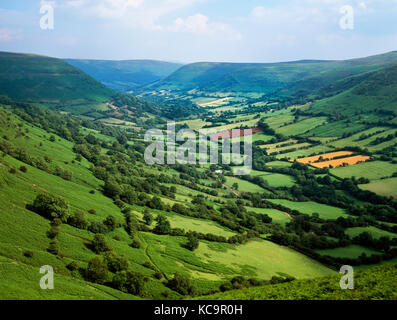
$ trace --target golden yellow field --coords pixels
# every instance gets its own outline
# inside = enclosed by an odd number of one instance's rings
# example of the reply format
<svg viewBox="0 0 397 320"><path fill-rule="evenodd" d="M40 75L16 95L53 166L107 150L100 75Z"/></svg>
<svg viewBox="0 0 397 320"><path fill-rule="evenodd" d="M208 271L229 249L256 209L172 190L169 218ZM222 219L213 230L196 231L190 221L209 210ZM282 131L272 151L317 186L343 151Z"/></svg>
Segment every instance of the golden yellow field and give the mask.
<svg viewBox="0 0 397 320"><path fill-rule="evenodd" d="M322 154L316 156L308 157L297 159L295 160L297 161L304 164L312 164L321 160L322 161L328 161L333 159L337 157L348 156L353 154L353 152L347 151L340 151L338 152L337 152Z"/></svg>
<svg viewBox="0 0 397 320"><path fill-rule="evenodd" d="M334 168L340 167L344 165L345 164L349 165L353 165L370 160L370 156L365 156L359 155L357 156L344 158L333 160L321 162L313 163L311 165L318 168L328 168L331 166Z"/></svg>

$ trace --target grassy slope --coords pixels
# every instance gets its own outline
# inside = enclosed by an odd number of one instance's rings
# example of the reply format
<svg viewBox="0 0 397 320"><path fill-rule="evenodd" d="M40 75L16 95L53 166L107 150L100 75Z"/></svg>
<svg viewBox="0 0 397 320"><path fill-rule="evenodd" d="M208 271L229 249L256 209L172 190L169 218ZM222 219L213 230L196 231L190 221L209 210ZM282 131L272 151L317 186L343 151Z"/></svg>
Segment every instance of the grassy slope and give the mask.
<svg viewBox="0 0 397 320"><path fill-rule="evenodd" d="M311 109L314 112L319 112L330 113L337 112L352 116L356 111L365 112L372 112L378 108L391 111L396 110L397 106L397 64L377 71L367 73L358 77L359 79L357 84L350 88L346 84L347 80L342 80L341 83L336 82L335 86L340 86L344 88L342 92L329 98L316 102Z"/></svg>
<svg viewBox="0 0 397 320"><path fill-rule="evenodd" d="M12 99L52 106L71 106L96 105L109 101L114 93L114 91L106 87L87 75L63 61L58 59L35 55L27 54L19 54L0 52L0 94L9 96Z"/></svg>
<svg viewBox="0 0 397 320"><path fill-rule="evenodd" d="M393 300L397 299L397 268L397 264L386 264L372 269L356 272L354 279L354 290L341 290L339 283L342 275L310 280L299 280L289 283L239 290L203 297L199 299L219 300L315 300L383 300L381 299ZM394 278L394 282L389 280Z"/></svg>
<svg viewBox="0 0 397 320"><path fill-rule="evenodd" d="M392 164L388 162L380 161L371 161L373 162L368 162L346 167L340 167L335 169L331 169L331 173L341 178L350 178L354 176L358 178L362 177L366 178L370 180L376 180L391 176L397 169L396 165Z"/></svg>
<svg viewBox="0 0 397 320"><path fill-rule="evenodd" d="M374 181L369 184L364 185L360 185L360 188L364 190L368 190L387 197L391 196L392 197L397 198L397 178L389 178L391 179L380 180ZM396 170L397 172L397 167Z"/></svg>
<svg viewBox="0 0 397 320"><path fill-rule="evenodd" d="M336 219L339 217L345 217L345 218L349 217L345 210L338 208L314 202L295 202L286 200L278 199L270 199L269 201L274 203L279 204L294 210L297 210L302 213L310 215L314 213L318 213L320 218L329 219Z"/></svg>
<svg viewBox="0 0 397 320"><path fill-rule="evenodd" d="M31 126L8 112L1 115L8 121L0 122L0 140L5 134L18 146L24 146L30 155L37 157L49 156L52 160L50 166L58 165L69 170L74 174L71 182L26 165L10 156L2 157L0 161L0 246L0 259L3 263L0 274L4 280L0 286L1 298L71 299L76 298L83 299L89 297L93 299L128 298L134 299L136 297L116 293L103 287L95 295L90 288L96 287L88 283L79 275L73 278L65 266L72 261L77 261L83 269L95 255L87 246L94 236L91 232L64 225L60 226L59 247L63 258L57 258L46 251L50 241L45 234L50 228L48 220L26 209L26 205L32 203L37 194L48 192L55 195L64 197L70 205L72 214L77 209L84 211L89 221L101 221L109 215L113 215L121 221L125 221L123 215L110 199L103 196L100 190L103 183L93 177L89 170L90 163L85 160L80 163L71 163L75 156L72 150L72 144L56 136L56 142L49 141L49 134L43 130ZM300 278L312 275L321 276L332 273L333 271L299 253L265 241L254 241L242 246L236 247L228 244L212 243L201 241L199 249L194 253L182 247L187 240L183 237L160 236L149 233L139 233L137 237L142 244L141 249L134 249L130 247L131 240L122 227L106 235L106 240L117 254L126 256L133 270L141 272L150 278L146 288L154 298L161 298L163 292L168 290L162 282L153 279L154 271L142 265L149 262L169 277L178 272L190 277L201 295L218 287L221 281L239 274L247 277L252 276L267 279L281 271ZM54 296L45 296L37 286L34 275L43 264L54 266L62 292L54 292ZM171 223L176 226L197 231L233 235L214 223L170 214ZM190 190L179 187L177 196L183 195L191 202ZM8 172L10 168L19 168L23 165L27 167L26 174L18 170L15 175ZM32 279L26 286L22 285L24 273ZM33 258L27 258L22 254L28 250L33 252ZM142 212L145 208L133 206L133 211ZM17 131L24 132L25 136L15 138ZM89 209L97 210L95 215L86 214ZM177 294L171 292L170 298L178 298ZM119 236L121 241L114 240L113 236ZM17 266L21 266L23 271L16 271ZM90 190L96 190L95 194L90 194ZM166 216L167 212L157 212Z"/></svg>

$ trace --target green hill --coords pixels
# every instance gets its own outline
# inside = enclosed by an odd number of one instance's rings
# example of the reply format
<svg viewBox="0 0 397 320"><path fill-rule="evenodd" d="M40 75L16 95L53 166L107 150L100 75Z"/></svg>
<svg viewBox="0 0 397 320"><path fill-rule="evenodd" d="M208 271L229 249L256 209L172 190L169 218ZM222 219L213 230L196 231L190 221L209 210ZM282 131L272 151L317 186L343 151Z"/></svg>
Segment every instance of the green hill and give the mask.
<svg viewBox="0 0 397 320"><path fill-rule="evenodd" d="M397 65L393 65L383 69L363 74L338 81L329 86L325 87L320 93L330 95L333 96L315 102L311 109L314 112L319 112L328 114L337 113L350 116L358 112L365 114L382 111L387 113L393 117L393 113L397 110Z"/></svg>
<svg viewBox="0 0 397 320"><path fill-rule="evenodd" d="M146 90L166 90L187 92L193 90L209 93L221 92L226 93L241 93L254 92L266 95L273 98L294 98L307 95L316 90L342 79L380 68L397 62L397 51L386 54L364 58L342 61L301 61L282 63L259 64L239 63L213 63L209 62L197 63L184 66L166 78L154 84L147 86Z"/></svg>
<svg viewBox="0 0 397 320"><path fill-rule="evenodd" d="M150 103L134 96L118 92L106 86L83 72L60 59L30 54L0 52L0 96L6 96L14 100L33 104L78 115L84 115L94 119L102 118L115 117L120 120L134 122L133 116L141 116L146 112L159 115L170 113L169 108L160 106L156 103Z"/></svg>
<svg viewBox="0 0 397 320"><path fill-rule="evenodd" d="M308 280L297 280L287 283L257 287L239 290L235 290L208 296L197 298L201 300L397 300L397 264L386 264L369 270L356 272L354 276L354 290L341 290L339 283L342 275Z"/></svg>
<svg viewBox="0 0 397 320"><path fill-rule="evenodd" d="M59 59L36 55L0 52L0 95L5 95L16 100L44 105L57 108L72 107L75 109L89 105L95 105L99 108L101 104L110 101L115 92L96 81L82 72Z"/></svg>
<svg viewBox="0 0 397 320"><path fill-rule="evenodd" d="M65 59L66 62L79 69L111 88L120 91L129 91L137 87L143 86L162 79L170 75L182 66L182 64L150 60L127 60L121 61L99 60L87 60Z"/></svg>

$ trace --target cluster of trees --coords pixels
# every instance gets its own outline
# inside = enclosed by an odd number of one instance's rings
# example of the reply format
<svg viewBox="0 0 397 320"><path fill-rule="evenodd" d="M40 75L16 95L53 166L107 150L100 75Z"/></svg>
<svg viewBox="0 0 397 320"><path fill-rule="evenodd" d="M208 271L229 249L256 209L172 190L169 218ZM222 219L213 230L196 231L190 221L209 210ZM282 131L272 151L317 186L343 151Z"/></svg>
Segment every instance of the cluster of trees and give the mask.
<svg viewBox="0 0 397 320"><path fill-rule="evenodd" d="M247 279L242 276L238 276L233 278L229 281L224 283L220 286L220 291L223 292L234 290L238 290L246 288L277 284L283 283L290 282L295 280L295 278L290 276L286 277L282 277L274 276L269 280L261 280L254 278Z"/></svg>

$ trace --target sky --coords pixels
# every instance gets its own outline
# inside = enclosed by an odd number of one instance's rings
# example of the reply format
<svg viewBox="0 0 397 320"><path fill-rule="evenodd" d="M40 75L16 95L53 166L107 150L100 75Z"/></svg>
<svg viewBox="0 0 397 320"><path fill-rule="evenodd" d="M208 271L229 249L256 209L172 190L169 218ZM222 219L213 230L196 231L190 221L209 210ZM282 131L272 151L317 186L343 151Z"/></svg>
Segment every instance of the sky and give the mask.
<svg viewBox="0 0 397 320"><path fill-rule="evenodd" d="M56 0L52 1L36 0L0 0L0 51L6 51L41 54L61 58L122 60L131 59L152 59L187 63L203 61L224 62L275 62L307 59L336 60L363 57L397 50L397 0ZM53 7L53 28L51 28L51 11Z"/></svg>

